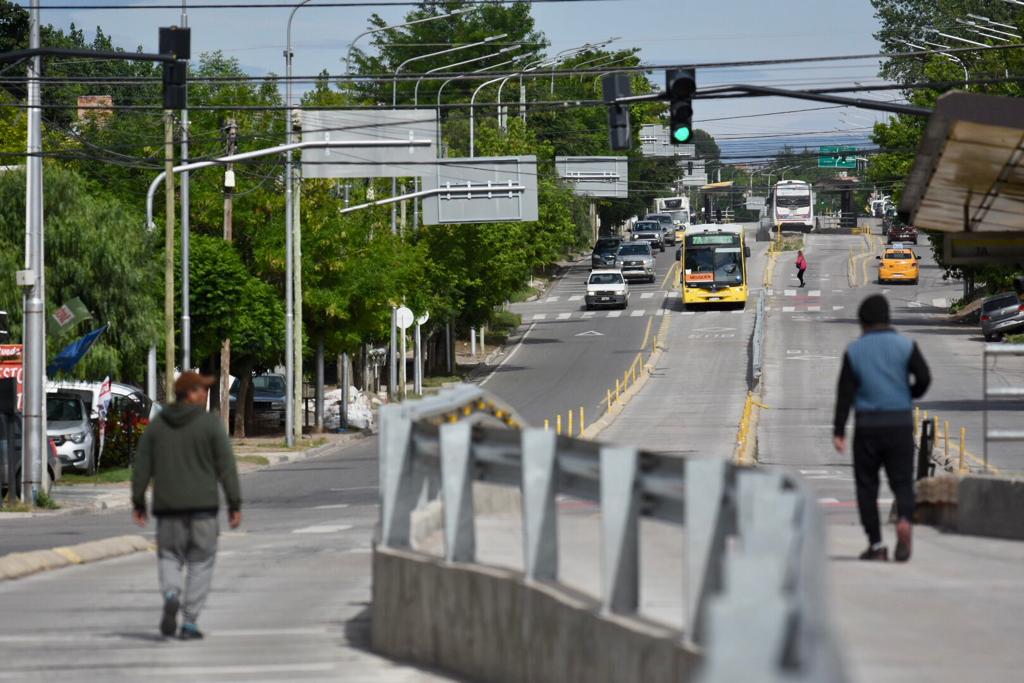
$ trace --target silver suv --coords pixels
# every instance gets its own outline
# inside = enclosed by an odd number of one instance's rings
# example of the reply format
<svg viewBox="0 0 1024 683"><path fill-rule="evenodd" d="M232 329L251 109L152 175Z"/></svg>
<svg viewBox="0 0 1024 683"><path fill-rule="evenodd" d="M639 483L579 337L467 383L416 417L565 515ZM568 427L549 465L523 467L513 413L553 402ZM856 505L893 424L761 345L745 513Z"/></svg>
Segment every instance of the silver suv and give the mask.
<svg viewBox="0 0 1024 683"><path fill-rule="evenodd" d="M637 241L624 244L619 250L616 264L625 279L645 279L649 282L653 283L655 279L655 260L649 243L645 241Z"/></svg>
<svg viewBox="0 0 1024 683"><path fill-rule="evenodd" d="M631 241L635 242L644 241L650 244L652 249L657 248L663 253L665 249L664 234L661 224L656 221L637 221L632 228Z"/></svg>
<svg viewBox="0 0 1024 683"><path fill-rule="evenodd" d="M98 463L98 455L93 427L89 412L78 394L56 392L47 394L46 404L47 420L47 435L53 442L63 467L77 470L89 474L95 474Z"/></svg>
<svg viewBox="0 0 1024 683"><path fill-rule="evenodd" d="M983 299L980 320L983 334L986 341L992 341L1006 334L1019 332L1024 330L1024 306L1017 295L1013 293L1003 293Z"/></svg>

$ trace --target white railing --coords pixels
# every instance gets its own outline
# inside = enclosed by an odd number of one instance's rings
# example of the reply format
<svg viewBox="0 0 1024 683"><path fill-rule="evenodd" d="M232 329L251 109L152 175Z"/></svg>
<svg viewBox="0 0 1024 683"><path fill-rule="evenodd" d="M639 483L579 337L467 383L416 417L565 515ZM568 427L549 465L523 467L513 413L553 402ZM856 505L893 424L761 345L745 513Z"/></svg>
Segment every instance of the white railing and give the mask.
<svg viewBox="0 0 1024 683"><path fill-rule="evenodd" d="M513 411L475 385L462 385L430 398L381 408L380 451L382 514L379 543L386 548L410 549L410 517L430 489L438 490L442 501L446 561L471 564L476 560L472 487L475 480L521 489L526 580L558 581L556 496L562 494L600 504L602 531L602 607L605 614L636 616L639 604L639 520L645 516L686 527L685 642L702 655L698 681L845 681L845 675L827 610L824 526L815 496L796 479L780 472L737 467L722 459L671 456L559 436L549 430L524 428Z"/></svg>

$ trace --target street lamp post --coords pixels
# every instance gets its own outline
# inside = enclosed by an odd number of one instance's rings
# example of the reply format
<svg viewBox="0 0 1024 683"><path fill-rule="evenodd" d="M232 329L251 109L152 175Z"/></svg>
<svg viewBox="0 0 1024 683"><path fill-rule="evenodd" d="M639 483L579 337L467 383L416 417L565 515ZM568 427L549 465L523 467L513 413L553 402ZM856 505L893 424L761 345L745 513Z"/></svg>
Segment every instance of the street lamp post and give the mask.
<svg viewBox="0 0 1024 683"><path fill-rule="evenodd" d="M400 28L452 17L470 12L474 8L467 8L452 12L435 16L428 17L403 23L388 25L368 30L357 35L349 44L346 52L345 63L345 74L351 74L350 67L351 58L355 43L365 36L391 29Z"/></svg>
<svg viewBox="0 0 1024 683"><path fill-rule="evenodd" d="M442 83L437 92L437 107L438 111L437 130L437 141L439 152L442 144L442 135L440 109L441 109L441 99L444 88L451 82L460 79L456 78L449 78ZM480 73L513 63L517 58L508 60L475 70L470 73Z"/></svg>

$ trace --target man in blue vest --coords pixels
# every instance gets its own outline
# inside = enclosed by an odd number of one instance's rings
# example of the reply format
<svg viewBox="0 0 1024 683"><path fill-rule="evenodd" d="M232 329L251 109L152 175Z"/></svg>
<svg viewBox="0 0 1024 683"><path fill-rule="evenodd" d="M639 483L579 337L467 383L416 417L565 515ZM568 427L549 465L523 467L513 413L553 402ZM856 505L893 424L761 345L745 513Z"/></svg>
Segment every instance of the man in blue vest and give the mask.
<svg viewBox="0 0 1024 683"><path fill-rule="evenodd" d="M914 454L912 401L925 393L931 381L929 369L916 343L896 332L890 325L889 305L883 295L871 295L863 301L858 312L863 335L847 347L838 384L833 442L838 453L846 450L845 425L852 405L857 413L853 449L857 499L861 522L868 537L869 547L859 557L863 560L888 560L888 550L882 543L878 506L879 470L883 466L896 500L898 521L896 526L897 542L894 559L900 562L908 561L911 553L912 520L914 509Z"/></svg>

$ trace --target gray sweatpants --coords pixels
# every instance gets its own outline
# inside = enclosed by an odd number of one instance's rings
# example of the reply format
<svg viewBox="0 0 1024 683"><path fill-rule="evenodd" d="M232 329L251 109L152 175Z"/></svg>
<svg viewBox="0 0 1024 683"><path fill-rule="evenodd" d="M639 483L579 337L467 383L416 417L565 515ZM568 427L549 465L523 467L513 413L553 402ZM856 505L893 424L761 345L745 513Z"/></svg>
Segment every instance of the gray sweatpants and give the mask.
<svg viewBox="0 0 1024 683"><path fill-rule="evenodd" d="M157 523L158 570L162 594L173 593L177 594L181 603L184 622L195 624L211 587L219 530L217 515L213 513L187 514L158 516ZM187 586L185 579L187 566Z"/></svg>

